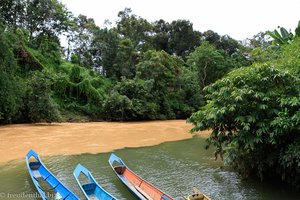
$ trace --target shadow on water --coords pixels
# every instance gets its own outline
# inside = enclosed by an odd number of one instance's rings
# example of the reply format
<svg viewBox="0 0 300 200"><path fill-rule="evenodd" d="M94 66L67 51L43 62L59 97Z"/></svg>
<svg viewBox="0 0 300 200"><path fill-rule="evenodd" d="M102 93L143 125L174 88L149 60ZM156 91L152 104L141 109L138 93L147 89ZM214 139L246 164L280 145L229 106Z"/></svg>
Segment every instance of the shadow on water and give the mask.
<svg viewBox="0 0 300 200"><path fill-rule="evenodd" d="M204 150L205 139L197 137L192 139L175 142L169 142L157 146L140 148L129 148L115 151L116 154L121 157L126 164L130 168L139 175L164 191L170 195L179 199L190 192L193 187L199 188L213 199L221 200L225 199L242 200L260 200L299 199L300 194L276 185L261 183L251 180L244 180L235 172L223 166L220 161L214 161L213 156L213 150ZM134 197L117 178L108 163L109 153L101 154L85 154L74 156L58 156L44 157L40 155L45 165L64 183L76 194L83 199L85 199L73 177L72 173L78 163L81 163L91 171L98 182L109 192L119 199L135 199ZM0 167L0 200L11 199L31 199L28 195L36 194L36 190L30 178L24 161L14 161Z"/></svg>

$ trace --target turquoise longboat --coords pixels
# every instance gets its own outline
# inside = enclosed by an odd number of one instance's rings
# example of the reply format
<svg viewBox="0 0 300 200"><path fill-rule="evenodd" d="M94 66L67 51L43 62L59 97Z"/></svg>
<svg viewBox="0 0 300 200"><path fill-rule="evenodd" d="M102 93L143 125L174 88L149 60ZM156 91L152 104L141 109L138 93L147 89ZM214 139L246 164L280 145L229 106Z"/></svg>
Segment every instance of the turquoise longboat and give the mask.
<svg viewBox="0 0 300 200"><path fill-rule="evenodd" d="M36 188L39 193L41 198L44 200L56 199L59 200L78 200L80 199L61 182L48 170L42 162L39 156L35 151L31 150L27 153L26 157L26 161L29 173ZM47 191L48 188L45 188L46 184L39 184L43 181L47 183L47 184L54 193L55 197L51 197L51 195Z"/></svg>
<svg viewBox="0 0 300 200"><path fill-rule="evenodd" d="M80 188L84 194L87 199L92 200L116 200L116 198L102 188L96 181L92 175L90 171L80 164L78 164L73 173L74 176ZM82 173L84 175L88 178L89 182L84 184L80 183L79 177Z"/></svg>

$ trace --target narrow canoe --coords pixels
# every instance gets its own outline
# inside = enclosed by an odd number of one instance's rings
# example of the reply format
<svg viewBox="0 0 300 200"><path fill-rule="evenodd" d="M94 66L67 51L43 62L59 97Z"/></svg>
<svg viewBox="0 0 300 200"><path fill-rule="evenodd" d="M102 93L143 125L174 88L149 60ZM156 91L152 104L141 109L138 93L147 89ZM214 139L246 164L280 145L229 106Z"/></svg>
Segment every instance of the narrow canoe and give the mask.
<svg viewBox="0 0 300 200"><path fill-rule="evenodd" d="M187 200L211 200L211 199L199 190L197 188L193 188L194 193L184 198Z"/></svg>
<svg viewBox="0 0 300 200"><path fill-rule="evenodd" d="M121 159L114 154L111 154L110 158L109 159L109 163L115 172L118 177L123 183L138 199L145 200L173 200L173 198L141 178L129 169L124 163Z"/></svg>
<svg viewBox="0 0 300 200"><path fill-rule="evenodd" d="M44 200L56 199L59 200L79 200L79 198L73 193L61 182L48 170L42 162L39 156L35 151L31 150L27 153L26 157L26 161L29 173L36 188L39 193L41 198ZM43 184L40 183L44 182L48 184L47 185ZM51 190L51 194L49 193L49 189ZM55 199L53 196L51 195L55 195ZM52 190L53 192L55 194L52 194Z"/></svg>
<svg viewBox="0 0 300 200"><path fill-rule="evenodd" d="M84 194L87 199L92 200L116 200L116 198L102 188L96 181L90 172L90 171L80 164L79 163L73 173L74 176L80 188ZM88 178L88 183L86 183L82 184L79 179L79 176L82 174Z"/></svg>

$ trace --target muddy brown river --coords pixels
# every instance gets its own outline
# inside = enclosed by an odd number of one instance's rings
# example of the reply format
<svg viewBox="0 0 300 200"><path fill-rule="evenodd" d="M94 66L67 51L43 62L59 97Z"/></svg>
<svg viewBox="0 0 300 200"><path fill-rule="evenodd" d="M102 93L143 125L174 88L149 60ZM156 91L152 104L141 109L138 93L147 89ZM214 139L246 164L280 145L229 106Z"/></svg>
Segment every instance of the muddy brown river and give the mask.
<svg viewBox="0 0 300 200"><path fill-rule="evenodd" d="M82 123L65 123L43 124L27 124L0 126L0 163L5 163L13 160L22 159L31 148L45 156L54 155L75 155L85 153L99 153L108 152L117 149L121 149L127 147L140 147L157 145L163 142L180 140L192 138L192 135L187 132L193 127L184 120L173 120L169 121L132 122L104 122ZM207 135L209 132L203 132L199 134Z"/></svg>
<svg viewBox="0 0 300 200"><path fill-rule="evenodd" d="M239 174L227 167L220 161L214 161L214 149L205 150L205 139L210 131L202 132L197 136L193 137L188 132L192 126L183 120L166 121L137 122L115 123L102 122L96 123L75 123L43 124L9 125L0 127L0 200L23 199L41 199L31 197L38 194L28 172L25 161L25 156L29 149L34 149L40 156L47 168L55 175L81 199L85 199L72 174L77 164L81 163L89 169L99 183L119 200L134 200L134 197L118 179L109 166L107 161L112 151L122 158L127 165L139 175L178 200L190 193L193 187L199 188L214 200L230 199L235 200L279 200L283 199L298 200L300 194L282 185L273 183L262 183L256 180L243 180Z"/></svg>

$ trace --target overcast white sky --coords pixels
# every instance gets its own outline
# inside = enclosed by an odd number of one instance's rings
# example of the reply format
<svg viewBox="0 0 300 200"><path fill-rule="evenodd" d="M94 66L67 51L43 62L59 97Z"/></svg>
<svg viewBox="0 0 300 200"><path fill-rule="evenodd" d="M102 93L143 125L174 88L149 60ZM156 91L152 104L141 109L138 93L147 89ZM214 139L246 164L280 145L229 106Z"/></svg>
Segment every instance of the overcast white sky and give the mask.
<svg viewBox="0 0 300 200"><path fill-rule="evenodd" d="M101 27L106 19L108 19L115 24L118 12L123 10L127 7L132 9L132 13L146 19L151 22L162 19L168 22L179 19L186 19L193 23L194 29L203 32L210 29L222 35L227 34L235 39L242 40L252 36L260 31L273 30L278 26L282 26L293 31L297 25L300 18L300 0L179 0L93 0L61 0L75 15L82 14L95 19L96 24Z"/></svg>

